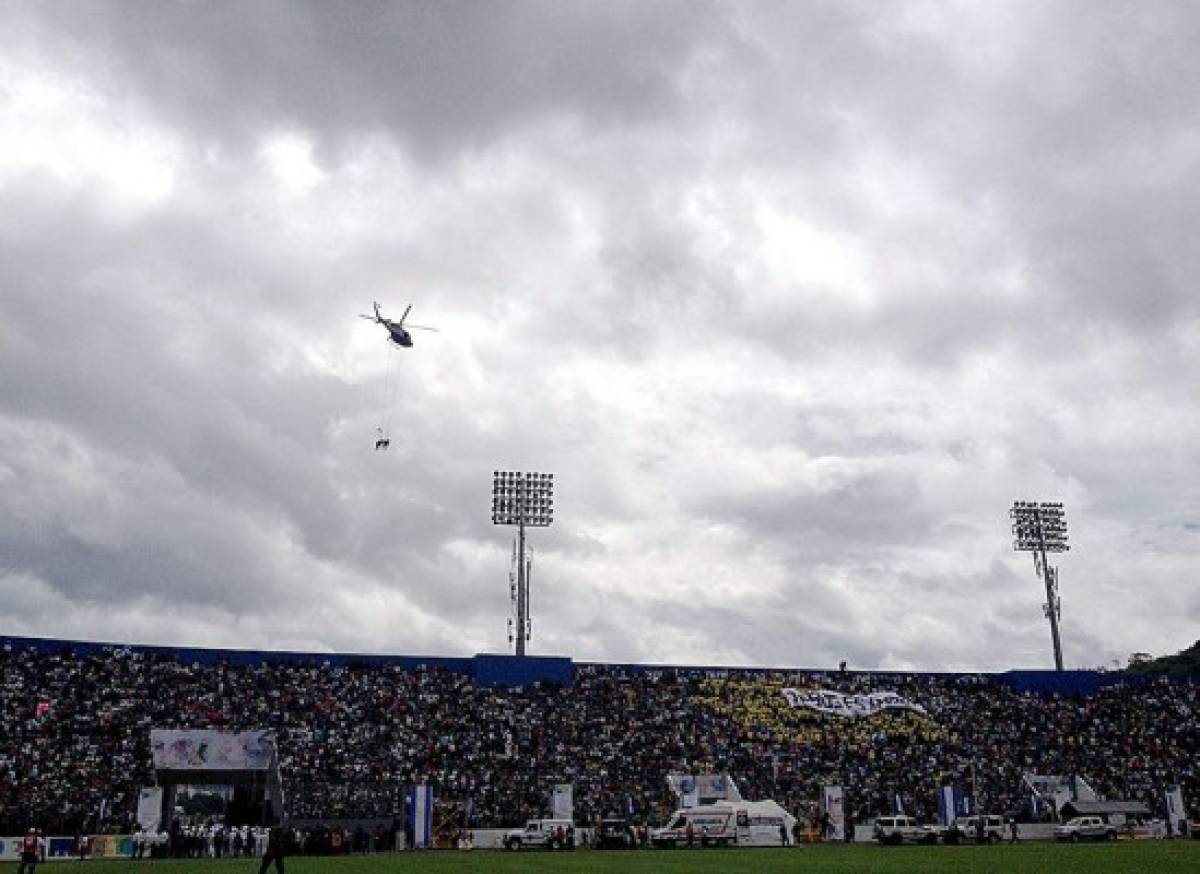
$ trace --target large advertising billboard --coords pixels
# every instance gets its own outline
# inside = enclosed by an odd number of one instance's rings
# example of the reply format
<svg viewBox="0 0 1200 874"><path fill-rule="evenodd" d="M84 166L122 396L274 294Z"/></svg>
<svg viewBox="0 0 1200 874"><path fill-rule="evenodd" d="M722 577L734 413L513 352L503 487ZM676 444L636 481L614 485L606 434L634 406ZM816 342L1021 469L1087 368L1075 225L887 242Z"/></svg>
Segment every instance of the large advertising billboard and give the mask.
<svg viewBox="0 0 1200 874"><path fill-rule="evenodd" d="M260 730L254 731L231 732L216 730L151 730L151 753L154 767L159 770L206 771L266 770L270 768L275 749L274 732Z"/></svg>

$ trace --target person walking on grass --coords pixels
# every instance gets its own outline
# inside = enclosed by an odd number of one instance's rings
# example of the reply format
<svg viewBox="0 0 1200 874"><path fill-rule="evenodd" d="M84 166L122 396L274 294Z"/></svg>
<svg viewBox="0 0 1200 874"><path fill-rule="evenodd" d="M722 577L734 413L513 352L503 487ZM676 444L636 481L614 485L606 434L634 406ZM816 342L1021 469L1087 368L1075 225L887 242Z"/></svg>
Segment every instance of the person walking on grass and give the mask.
<svg viewBox="0 0 1200 874"><path fill-rule="evenodd" d="M272 861L277 874L286 874L284 862L286 856L288 839L286 829L282 826L276 826L271 828L268 835L267 844L259 869L259 874L265 874Z"/></svg>

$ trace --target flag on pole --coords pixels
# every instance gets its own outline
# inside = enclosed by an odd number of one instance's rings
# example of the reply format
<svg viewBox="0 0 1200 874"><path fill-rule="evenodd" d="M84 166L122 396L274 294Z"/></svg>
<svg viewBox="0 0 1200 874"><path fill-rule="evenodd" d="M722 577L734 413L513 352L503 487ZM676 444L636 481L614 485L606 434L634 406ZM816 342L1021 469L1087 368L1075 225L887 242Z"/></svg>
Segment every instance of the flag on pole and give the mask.
<svg viewBox="0 0 1200 874"><path fill-rule="evenodd" d="M408 814L413 836L413 849L428 849L431 845L433 803L432 788L429 784L412 785L409 790L409 797Z"/></svg>
<svg viewBox="0 0 1200 874"><path fill-rule="evenodd" d="M1169 787L1165 792L1169 828L1167 834L1183 834L1181 823L1186 823L1187 816L1180 784L1176 784Z"/></svg>
<svg viewBox="0 0 1200 874"><path fill-rule="evenodd" d="M959 794L957 788L951 784L941 786L938 795L938 808L940 824L946 827L953 825L957 818L959 806Z"/></svg>
<svg viewBox="0 0 1200 874"><path fill-rule="evenodd" d="M828 824L826 831L822 836L825 840L842 841L846 838L845 800L844 788L839 785L829 785L822 788L822 808L825 815L823 818Z"/></svg>

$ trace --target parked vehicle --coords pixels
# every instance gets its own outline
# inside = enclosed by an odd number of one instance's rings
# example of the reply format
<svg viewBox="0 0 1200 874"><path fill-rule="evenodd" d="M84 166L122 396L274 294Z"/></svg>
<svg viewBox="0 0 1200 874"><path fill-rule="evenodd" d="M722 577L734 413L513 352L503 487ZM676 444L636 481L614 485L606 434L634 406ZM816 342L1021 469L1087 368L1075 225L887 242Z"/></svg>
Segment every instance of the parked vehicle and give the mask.
<svg viewBox="0 0 1200 874"><path fill-rule="evenodd" d="M1083 840L1116 840L1117 832L1115 827L1098 816L1078 816L1054 828L1054 836L1056 840L1076 842Z"/></svg>
<svg viewBox="0 0 1200 874"><path fill-rule="evenodd" d="M789 838L796 820L775 801L722 801L676 811L664 826L651 831L651 841L656 848L677 847L687 845L721 847L782 846Z"/></svg>
<svg viewBox="0 0 1200 874"><path fill-rule="evenodd" d="M504 840L504 847L511 851L536 848L559 849L564 844L573 842L574 826L572 821L567 819L535 819L528 822L524 829L515 829L508 832Z"/></svg>
<svg viewBox="0 0 1200 874"><path fill-rule="evenodd" d="M904 815L881 816L875 820L874 831L874 839L881 844L894 845L905 843L922 843L929 844L936 843L938 839L938 831L931 827L922 825L914 818Z"/></svg>
<svg viewBox="0 0 1200 874"><path fill-rule="evenodd" d="M637 843L636 836L631 824L624 819L618 818L607 818L602 820L596 834L595 843L596 849L631 849L636 847Z"/></svg>
<svg viewBox="0 0 1200 874"><path fill-rule="evenodd" d="M962 834L962 840L983 843L998 843L1004 839L1006 832L1006 823L1004 817L999 815L968 815L957 818L955 825Z"/></svg>

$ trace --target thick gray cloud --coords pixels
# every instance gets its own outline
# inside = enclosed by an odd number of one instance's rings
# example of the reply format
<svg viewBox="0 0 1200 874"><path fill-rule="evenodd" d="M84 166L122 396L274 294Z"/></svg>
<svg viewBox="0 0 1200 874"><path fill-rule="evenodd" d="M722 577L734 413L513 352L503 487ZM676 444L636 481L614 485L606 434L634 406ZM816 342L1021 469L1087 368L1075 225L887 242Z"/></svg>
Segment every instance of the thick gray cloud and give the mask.
<svg viewBox="0 0 1200 874"><path fill-rule="evenodd" d="M61 3L41 12L45 23L33 31L37 44L54 52L57 61L94 70L104 86L149 102L171 122L196 135L241 143L256 138L265 125L301 128L318 136L324 146L338 147L365 131L384 131L422 154L449 157L463 148L482 148L549 115L585 111L591 121L614 126L660 118L678 111L674 73L697 48L696 39L713 16L707 4L674 2L651 5L630 2L574 4L569 8L543 2L364 2L351 9L331 9L323 3L258 0L242 5L130 3Z"/></svg>
<svg viewBox="0 0 1200 874"><path fill-rule="evenodd" d="M72 3L0 4L0 631L147 642L457 654L504 650L511 531L489 524L491 471L500 468L553 470L558 476L555 526L534 533L534 650L595 660L999 669L1050 663L1040 586L1027 556L1011 553L1006 510L1016 497L1066 500L1074 549L1061 559L1064 645L1071 665L1110 665L1133 651L1173 652L1194 641L1199 515L1195 372L1200 354L1197 259L1187 223L1198 194L1197 13L1190 4L666 3ZM379 328L355 318L375 300L441 329L403 352L388 349ZM377 426L393 438L388 453L371 450Z"/></svg>

